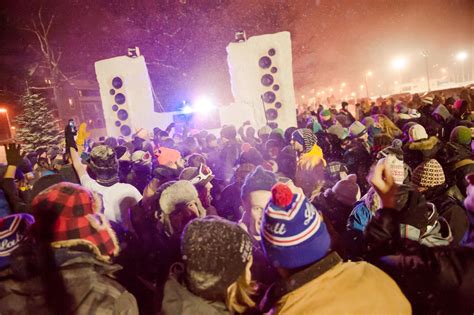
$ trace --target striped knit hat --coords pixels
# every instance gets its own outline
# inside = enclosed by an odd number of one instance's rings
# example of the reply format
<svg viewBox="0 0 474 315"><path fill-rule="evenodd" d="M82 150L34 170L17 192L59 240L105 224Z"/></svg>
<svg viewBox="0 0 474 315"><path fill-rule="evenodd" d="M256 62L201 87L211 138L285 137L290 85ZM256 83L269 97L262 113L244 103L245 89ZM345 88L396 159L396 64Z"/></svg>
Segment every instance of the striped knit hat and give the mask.
<svg viewBox="0 0 474 315"><path fill-rule="evenodd" d="M330 237L325 224L321 215L307 199L302 193L293 194L289 187L282 183L277 183L272 189L272 198L265 210L262 222L262 246L266 256L273 266L289 269L293 269L306 266L320 260L329 252L331 243Z"/></svg>
<svg viewBox="0 0 474 315"><path fill-rule="evenodd" d="M18 248L27 236L28 228L34 223L34 219L31 215L24 213L20 214L15 214L7 216L0 218L0 270L10 265L10 257L13 251Z"/></svg>
<svg viewBox="0 0 474 315"><path fill-rule="evenodd" d="M317 144L317 139L315 135L309 129L305 128L301 128L294 131L292 135L292 140L297 142L303 146L303 153L306 153L310 151L315 144Z"/></svg>
<svg viewBox="0 0 474 315"><path fill-rule="evenodd" d="M429 161L424 162L414 169L412 180L413 184L419 187L428 188L435 187L441 185L445 183L445 175L442 167L438 161L434 159L430 159Z"/></svg>

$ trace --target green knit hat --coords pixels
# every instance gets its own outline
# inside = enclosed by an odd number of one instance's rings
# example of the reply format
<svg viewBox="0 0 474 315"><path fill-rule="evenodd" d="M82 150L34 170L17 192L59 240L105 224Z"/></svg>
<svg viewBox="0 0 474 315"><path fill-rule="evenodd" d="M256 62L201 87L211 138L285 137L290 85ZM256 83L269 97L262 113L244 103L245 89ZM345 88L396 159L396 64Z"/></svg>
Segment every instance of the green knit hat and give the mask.
<svg viewBox="0 0 474 315"><path fill-rule="evenodd" d="M327 109L325 109L319 114L321 119L325 121L329 120L330 118L331 120L331 112Z"/></svg>
<svg viewBox="0 0 474 315"><path fill-rule="evenodd" d="M463 126L456 126L452 131L450 135L450 141L453 142L464 145L468 145L470 144L472 139L471 130L470 128Z"/></svg>

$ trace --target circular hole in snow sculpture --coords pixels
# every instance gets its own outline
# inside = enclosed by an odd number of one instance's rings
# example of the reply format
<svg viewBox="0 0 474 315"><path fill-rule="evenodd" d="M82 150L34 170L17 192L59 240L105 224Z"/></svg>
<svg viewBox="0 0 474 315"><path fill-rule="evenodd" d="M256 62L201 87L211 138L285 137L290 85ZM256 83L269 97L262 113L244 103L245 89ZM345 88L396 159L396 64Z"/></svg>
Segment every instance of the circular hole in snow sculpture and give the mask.
<svg viewBox="0 0 474 315"><path fill-rule="evenodd" d="M124 104L126 99L124 94L120 93L119 93L115 95L114 99L116 103L120 105Z"/></svg>
<svg viewBox="0 0 474 315"><path fill-rule="evenodd" d="M123 86L123 82L121 78L119 77L114 77L112 81L112 85L115 89L119 89Z"/></svg>
<svg viewBox="0 0 474 315"><path fill-rule="evenodd" d="M274 120L278 118L278 113L276 109L272 108L266 110L266 116L268 120Z"/></svg>
<svg viewBox="0 0 474 315"><path fill-rule="evenodd" d="M271 59L267 56L266 56L259 58L259 66L264 69L266 69L270 67L272 63Z"/></svg>
<svg viewBox="0 0 474 315"><path fill-rule="evenodd" d="M267 86L269 86L273 84L274 80L273 76L269 74L266 74L262 76L261 81L262 85Z"/></svg>
<svg viewBox="0 0 474 315"><path fill-rule="evenodd" d="M266 91L268 92L265 92L263 97L264 101L264 102L269 103L273 103L275 101L276 97L275 93L271 91Z"/></svg>
<svg viewBox="0 0 474 315"><path fill-rule="evenodd" d="M120 129L120 133L124 136L129 136L131 133L131 128L127 125L123 125Z"/></svg>
<svg viewBox="0 0 474 315"><path fill-rule="evenodd" d="M122 109L120 109L117 114L117 115L120 120L125 121L128 117L128 112L126 110Z"/></svg>

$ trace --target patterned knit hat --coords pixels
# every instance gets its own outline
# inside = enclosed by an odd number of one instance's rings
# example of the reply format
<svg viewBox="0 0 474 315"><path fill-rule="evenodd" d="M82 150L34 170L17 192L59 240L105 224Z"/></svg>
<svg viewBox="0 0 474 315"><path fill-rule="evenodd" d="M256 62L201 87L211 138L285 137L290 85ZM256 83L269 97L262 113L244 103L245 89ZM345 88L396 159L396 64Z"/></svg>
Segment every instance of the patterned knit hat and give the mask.
<svg viewBox="0 0 474 315"><path fill-rule="evenodd" d="M0 218L0 270L10 265L10 257L12 252L19 247L21 242L23 241L27 234L28 229L34 222L34 217L28 214L15 214Z"/></svg>
<svg viewBox="0 0 474 315"><path fill-rule="evenodd" d="M278 183L272 189L272 199L266 207L262 223L262 246L266 256L273 266L289 269L293 269L309 265L323 258L329 251L331 244L331 240L325 224L321 215L307 199L303 194L299 193L293 194L289 187L282 183Z"/></svg>
<svg viewBox="0 0 474 315"><path fill-rule="evenodd" d="M327 164L326 173L326 177L332 181L338 181L342 179L346 178L349 173L349 171L347 167L344 163L337 161L332 161Z"/></svg>
<svg viewBox="0 0 474 315"><path fill-rule="evenodd" d="M463 145L467 145L471 144L472 136L471 129L467 127L463 126L456 126L452 131L450 135L450 141L453 142Z"/></svg>
<svg viewBox="0 0 474 315"><path fill-rule="evenodd" d="M317 139L315 135L309 129L305 128L301 128L294 131L292 135L292 140L297 142L303 146L303 153L306 153L310 151L315 144L317 144Z"/></svg>
<svg viewBox="0 0 474 315"><path fill-rule="evenodd" d="M119 251L119 246L115 235L111 228L109 223L103 214L99 212L97 200L91 191L79 185L64 182L54 185L43 191L32 200L32 211L36 221L33 227L36 237L46 238L46 241L51 241L51 246L56 248L67 247L85 246L92 250L98 259L109 261L111 256L116 256Z"/></svg>
<svg viewBox="0 0 474 315"><path fill-rule="evenodd" d="M100 185L110 186L118 182L118 162L116 157L115 152L111 147L104 145L98 145L92 149L90 156L90 163L89 165L92 171L96 176L96 180Z"/></svg>
<svg viewBox="0 0 474 315"><path fill-rule="evenodd" d="M410 128L408 132L410 142L416 142L416 141L428 139L428 135L425 129L422 125L418 124L416 124L411 127Z"/></svg>
<svg viewBox="0 0 474 315"><path fill-rule="evenodd" d="M351 138L357 138L362 136L367 133L367 129L361 122L357 121L356 121L350 125L349 129L349 133Z"/></svg>
<svg viewBox="0 0 474 315"><path fill-rule="evenodd" d="M438 161L434 159L430 159L429 161L424 162L414 169L412 179L413 184L419 187L429 188L434 187L441 185L445 183L445 175L442 167Z"/></svg>
<svg viewBox="0 0 474 315"><path fill-rule="evenodd" d="M182 234L181 243L181 249L186 268L186 281L188 289L198 296L208 300L221 300L225 295L229 286L236 281L244 273L246 265L252 256L252 243L248 234L237 224L215 216L209 216L209 217L193 220L186 226Z"/></svg>

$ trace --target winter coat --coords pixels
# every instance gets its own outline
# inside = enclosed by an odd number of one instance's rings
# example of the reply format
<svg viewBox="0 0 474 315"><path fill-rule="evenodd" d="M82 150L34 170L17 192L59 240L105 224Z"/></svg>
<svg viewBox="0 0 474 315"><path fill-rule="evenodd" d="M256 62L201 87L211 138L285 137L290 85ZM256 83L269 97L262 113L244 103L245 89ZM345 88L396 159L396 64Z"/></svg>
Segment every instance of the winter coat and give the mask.
<svg viewBox="0 0 474 315"><path fill-rule="evenodd" d="M428 247L415 242L400 239L399 211L392 209L380 209L367 226L364 234L368 252L367 259L381 268L388 273L395 279L409 299L414 309L414 314L471 314L474 309L474 250L448 246Z"/></svg>
<svg viewBox="0 0 474 315"><path fill-rule="evenodd" d="M227 182L230 180L233 174L233 168L240 155L240 145L235 141L227 141L223 146L220 152L218 164L217 163L215 173L217 179Z"/></svg>
<svg viewBox="0 0 474 315"><path fill-rule="evenodd" d="M368 223L372 218L374 214L367 206L365 200L360 200L362 201L357 202L354 208L350 214L347 221L347 229L351 231L357 232L359 234L363 233Z"/></svg>
<svg viewBox="0 0 474 315"><path fill-rule="evenodd" d="M439 215L445 219L449 225L451 229L453 236L453 244L458 244L464 236L467 231L469 227L469 221L467 216L466 211L459 203L456 199L448 195L444 192L435 192L430 196L426 194L428 201L434 204Z"/></svg>
<svg viewBox="0 0 474 315"><path fill-rule="evenodd" d="M171 273L165 285L164 292L164 296L162 306L162 315L172 315L176 314L185 315L219 315L230 314L223 302L212 302L195 295L188 290L182 280L182 275L179 273ZM184 268L184 266L180 268Z"/></svg>
<svg viewBox="0 0 474 315"><path fill-rule="evenodd" d="M220 199L216 201L216 206L218 215L226 219L234 222L238 222L242 216L241 203L241 189L242 183L234 182L224 188L221 194Z"/></svg>
<svg viewBox="0 0 474 315"><path fill-rule="evenodd" d="M468 210L467 212L467 216L469 221L469 227L463 238L460 243L462 246L472 248L470 249L474 250L474 212Z"/></svg>
<svg viewBox="0 0 474 315"><path fill-rule="evenodd" d="M438 160L443 167L446 176L446 180L449 185L456 185L464 197L466 196L467 181L465 180L465 176L473 172L474 172L474 160L472 160L472 156L471 149L467 146L452 142L448 142L438 154L437 156Z"/></svg>
<svg viewBox="0 0 474 315"><path fill-rule="evenodd" d="M320 194L312 200L312 204L322 213L324 218L329 221L336 231L341 235L346 231L346 227L348 218L351 212L353 207L345 205L338 201L337 197L331 189L327 189L326 191Z"/></svg>
<svg viewBox="0 0 474 315"><path fill-rule="evenodd" d="M412 142L405 144L403 148L404 154L404 161L413 169L423 162L428 160L434 158L440 149L441 149L442 145L437 137L430 137L430 138L423 140Z"/></svg>
<svg viewBox="0 0 474 315"><path fill-rule="evenodd" d="M343 127L348 128L355 120L355 119L351 113L347 110L345 109L341 109L339 113L336 115L336 119Z"/></svg>
<svg viewBox="0 0 474 315"><path fill-rule="evenodd" d="M401 128L400 128L392 122L389 118L384 115L374 115L374 120L377 122L382 134L385 134L393 138L399 137L402 133Z"/></svg>
<svg viewBox="0 0 474 315"><path fill-rule="evenodd" d="M0 314L52 314L52 310L48 308L46 300L47 291L45 286L50 286L51 294L56 294L53 298L62 299L66 293L70 296L69 312L64 313L85 314L139 314L135 298L113 279L113 273L120 269L120 266L108 264L97 260L91 253L62 248L53 251L53 258L59 269L60 280L64 285L65 292L58 292L59 288L44 278L44 274L39 272L34 255L29 251L21 252L25 249L20 247L14 254L21 253L13 257L12 268L4 270L0 273Z"/></svg>
<svg viewBox="0 0 474 315"><path fill-rule="evenodd" d="M370 153L363 143L357 140L353 140L349 146L346 150L343 157L343 162L347 165L350 174L356 174L358 183L362 194L363 194L369 189L369 185L366 178L369 173L372 163L372 159Z"/></svg>
<svg viewBox="0 0 474 315"><path fill-rule="evenodd" d="M393 277L397 282L412 304L415 314L471 314L474 310L474 251L470 248L457 247L453 248L447 247L430 248L421 246L415 253L393 255L382 257L377 265Z"/></svg>
<svg viewBox="0 0 474 315"><path fill-rule="evenodd" d="M287 279L283 279L275 283L268 291L265 299L262 304L262 311L266 312L273 308L274 314L411 314L411 306L394 281L378 268L366 262L343 262L336 252L332 252L324 258L303 270L294 274Z"/></svg>

